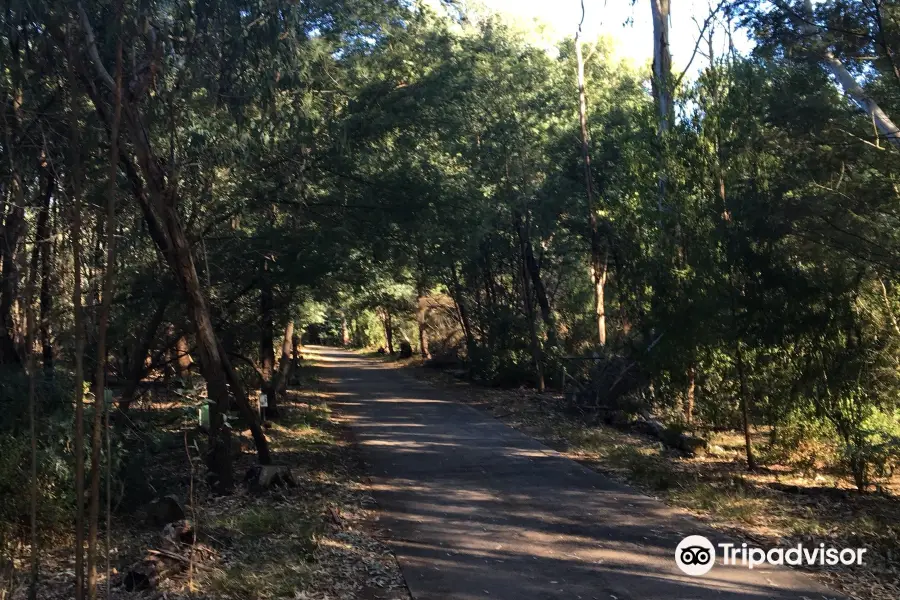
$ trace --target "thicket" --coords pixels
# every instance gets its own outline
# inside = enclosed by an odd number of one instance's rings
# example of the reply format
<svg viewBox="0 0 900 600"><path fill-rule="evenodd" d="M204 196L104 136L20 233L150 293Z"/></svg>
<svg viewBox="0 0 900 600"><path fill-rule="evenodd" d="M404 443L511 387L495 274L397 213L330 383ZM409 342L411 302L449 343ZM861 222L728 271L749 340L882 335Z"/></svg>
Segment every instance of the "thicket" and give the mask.
<svg viewBox="0 0 900 600"><path fill-rule="evenodd" d="M232 489L231 422L251 431L261 463L271 460L250 392L263 389L275 404L298 354L300 337L400 350L401 342L444 362L461 361L472 377L494 385L555 386L565 365L605 402L615 399L697 429L766 427L773 441L762 458L808 460L825 447L862 490L890 475L898 456L899 337L898 131L889 117L900 113L900 79L895 59L900 37L900 11L881 2L725 2L701 25L697 63L686 73L671 72L666 15L658 15L653 67L618 62L605 40L566 39L552 49L538 46L499 18L451 4L444 14L417 2L357 0L274 3L249 1L9 0L0 18L3 108L0 193L0 490L32 490L36 494L2 494L0 518L7 541L30 530L65 528L72 512L93 548L104 460L124 460L129 411L144 401L148 380L201 382L184 406L210 401L206 462L210 483L221 493ZM92 410L112 389L113 457L103 457L103 411ZM752 54L740 55L727 42L738 27L756 42ZM572 369L567 357L598 356Z"/></svg>

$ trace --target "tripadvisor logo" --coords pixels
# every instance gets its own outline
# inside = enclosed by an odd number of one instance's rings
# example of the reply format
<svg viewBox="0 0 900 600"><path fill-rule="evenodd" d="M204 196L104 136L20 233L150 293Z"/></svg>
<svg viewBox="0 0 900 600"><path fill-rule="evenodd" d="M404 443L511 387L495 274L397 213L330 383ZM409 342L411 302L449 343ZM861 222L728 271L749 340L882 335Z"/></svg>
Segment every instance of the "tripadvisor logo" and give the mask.
<svg viewBox="0 0 900 600"><path fill-rule="evenodd" d="M787 548L774 548L767 550L757 547L749 547L748 544L720 543L715 546L704 536L693 535L685 538L676 547L675 560L678 567L687 575L700 576L709 572L716 563L717 549L723 565L739 565L752 569L761 565L821 566L852 565L863 565L863 556L867 550L860 548L849 548L839 549L826 546L822 543L813 547L806 547L801 544Z"/></svg>

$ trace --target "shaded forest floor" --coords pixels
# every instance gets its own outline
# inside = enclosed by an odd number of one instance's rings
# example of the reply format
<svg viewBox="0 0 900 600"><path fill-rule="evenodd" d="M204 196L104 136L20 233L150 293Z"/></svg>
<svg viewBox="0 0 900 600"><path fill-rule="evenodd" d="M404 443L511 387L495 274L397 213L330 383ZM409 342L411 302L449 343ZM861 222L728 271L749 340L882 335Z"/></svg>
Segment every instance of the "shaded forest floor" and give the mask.
<svg viewBox="0 0 900 600"><path fill-rule="evenodd" d="M396 360L381 356L384 361L434 384L453 389L458 398L525 432L572 459L689 512L719 530L765 548L803 545L810 547L823 543L835 547L868 548L863 567L824 567L810 571L828 586L858 600L897 600L900 596L900 497L890 485L880 493L860 494L849 489L850 483L834 476L805 472L771 461L756 472L748 472L744 461L742 437L733 433L715 434L710 441L717 452L701 458L690 458L669 450L653 439L604 426L589 426L561 410L561 394L552 393L539 394L530 389L504 390L473 385L438 369L422 367L420 359ZM758 450L763 450L764 435L759 436Z"/></svg>
<svg viewBox="0 0 900 600"><path fill-rule="evenodd" d="M393 554L379 541L369 516L376 505L370 494L364 466L347 431L330 412L327 392L321 387L315 367L303 366L299 385L288 391L282 415L267 431L275 464L289 466L297 482L295 487L275 487L258 493L240 483L255 459L248 431L235 440L235 493L225 497L212 495L200 476L200 457L193 438L200 434L184 429L185 411L180 405L154 402L148 410L133 410L129 427L135 437L163 426L157 440L147 440L146 465L130 475L145 481L154 498L171 494L182 501L187 518L193 517L197 535L193 573L186 569L162 580L155 590L128 591L122 586L129 567L162 545L161 528L148 520L145 502L132 511L120 510L113 515L111 561L112 598L123 599L318 600L404 600L410 598ZM73 598L74 567L71 540L59 539L45 545L39 599ZM100 598L106 595L105 559L101 557ZM24 583L28 552L18 566L20 583ZM27 598L27 586L21 585L12 598ZM187 453L193 456L195 475L192 479ZM193 510L189 498L193 478ZM188 545L181 555L192 554Z"/></svg>

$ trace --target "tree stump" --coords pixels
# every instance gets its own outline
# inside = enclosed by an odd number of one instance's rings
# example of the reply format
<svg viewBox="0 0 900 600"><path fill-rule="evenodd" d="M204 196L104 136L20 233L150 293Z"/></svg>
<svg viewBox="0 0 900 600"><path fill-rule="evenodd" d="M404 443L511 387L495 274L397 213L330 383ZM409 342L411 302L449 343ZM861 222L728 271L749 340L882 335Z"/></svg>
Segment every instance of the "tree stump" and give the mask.
<svg viewBox="0 0 900 600"><path fill-rule="evenodd" d="M185 519L185 512L179 500L173 495L168 495L151 502L147 509L147 516L150 523L155 526L161 527L171 523Z"/></svg>
<svg viewBox="0 0 900 600"><path fill-rule="evenodd" d="M282 465L256 465L247 470L244 480L250 489L259 491L278 486L295 487L297 483L289 467Z"/></svg>

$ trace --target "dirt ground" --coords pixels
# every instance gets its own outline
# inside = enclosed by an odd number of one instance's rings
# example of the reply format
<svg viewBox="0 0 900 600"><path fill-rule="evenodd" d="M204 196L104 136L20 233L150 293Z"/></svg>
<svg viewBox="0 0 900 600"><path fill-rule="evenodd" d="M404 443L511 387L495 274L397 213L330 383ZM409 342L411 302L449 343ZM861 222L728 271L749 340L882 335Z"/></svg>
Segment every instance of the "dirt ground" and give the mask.
<svg viewBox="0 0 900 600"><path fill-rule="evenodd" d="M172 599L263 600L406 600L410 597L394 557L380 540L371 515L375 505L368 487L368 477L348 431L329 410L327 393L318 382L315 368L303 367L301 384L289 390L282 417L267 427L274 463L290 467L297 485L254 492L241 483L247 469L256 462L247 431L235 439L235 492L228 496L213 496L200 476L202 460L199 451L203 436L186 427L183 409L176 403L157 403L134 411L127 427L131 436L147 436L151 454L137 477L144 479L155 497L173 494L183 505L187 518L193 521L198 537L193 550L187 544L180 553L191 564L152 590L128 591L122 586L130 566L163 547L160 528L149 523L144 506L120 506L113 516L110 540L111 598L118 600ZM49 600L73 598L74 559L71 538L46 540L42 554L42 573L38 598ZM10 597L19 600L27 597L28 548L22 548L16 563L19 585ZM101 527L100 597L106 597L105 534Z"/></svg>

